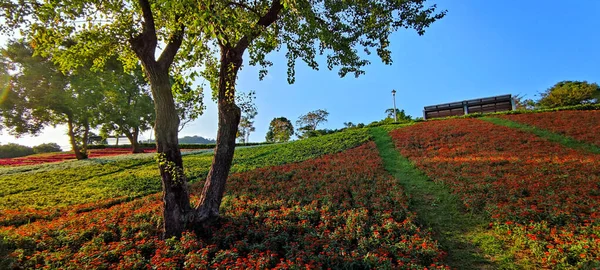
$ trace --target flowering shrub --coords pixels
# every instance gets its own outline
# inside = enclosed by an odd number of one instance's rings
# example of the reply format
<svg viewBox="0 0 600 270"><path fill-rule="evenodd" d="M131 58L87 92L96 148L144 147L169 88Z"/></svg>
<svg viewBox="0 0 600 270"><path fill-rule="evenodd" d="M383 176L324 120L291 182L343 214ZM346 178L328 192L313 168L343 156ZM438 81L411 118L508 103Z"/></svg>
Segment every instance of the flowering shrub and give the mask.
<svg viewBox="0 0 600 270"><path fill-rule="evenodd" d="M507 115L497 116L498 117L522 123L540 128L545 129L583 141L600 146L600 110L591 110L589 111L565 111L541 113L529 114Z"/></svg>
<svg viewBox="0 0 600 270"><path fill-rule="evenodd" d="M152 195L106 208L98 208L85 212L63 214L51 220L38 220L25 225L0 227L0 235L4 235L4 246L11 250L8 260L17 268L76 268L155 269L258 268L395 268L399 269L430 268L447 268L439 262L444 254L426 231L420 229L414 222L415 215L407 210L406 198L394 179L384 169L373 142L356 148L304 162L259 169L232 175L229 180L227 194L221 207L222 218L214 224L196 232L185 233L180 239L158 240L161 221L161 202L158 195ZM193 187L196 195L202 187L198 184Z"/></svg>
<svg viewBox="0 0 600 270"><path fill-rule="evenodd" d="M436 181L442 182L461 198L466 210L486 214L494 221L491 225L498 238L513 246L519 252L514 256L523 262L536 263L535 267L544 268L569 267L600 267L600 159L598 155L569 149L527 133L475 119L455 119L443 121L432 121L392 131L391 135L399 151L430 177Z"/></svg>

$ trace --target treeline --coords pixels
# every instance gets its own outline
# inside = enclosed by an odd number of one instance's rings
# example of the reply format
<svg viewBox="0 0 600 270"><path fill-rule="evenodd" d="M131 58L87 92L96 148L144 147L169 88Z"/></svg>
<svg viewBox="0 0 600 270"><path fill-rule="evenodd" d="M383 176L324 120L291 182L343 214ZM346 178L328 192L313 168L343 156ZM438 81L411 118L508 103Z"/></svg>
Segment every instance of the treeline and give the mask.
<svg viewBox="0 0 600 270"><path fill-rule="evenodd" d="M34 154L56 152L61 152L62 150L58 144L54 143L46 143L31 147L13 143L8 143L10 144L0 145L0 158L10 158L21 157L30 155Z"/></svg>

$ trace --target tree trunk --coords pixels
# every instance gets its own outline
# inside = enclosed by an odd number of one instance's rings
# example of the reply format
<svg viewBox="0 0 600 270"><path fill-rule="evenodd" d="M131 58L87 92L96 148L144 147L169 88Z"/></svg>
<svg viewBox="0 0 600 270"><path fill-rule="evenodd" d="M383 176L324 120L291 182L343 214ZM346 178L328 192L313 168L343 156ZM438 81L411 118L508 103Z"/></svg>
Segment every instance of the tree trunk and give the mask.
<svg viewBox="0 0 600 270"><path fill-rule="evenodd" d="M219 209L225 189L227 179L233 159L237 131L241 116L241 110L235 103L235 84L238 71L242 63L242 56L243 52L239 52L233 49L221 46L221 63L219 77L218 106L218 131L216 140L215 155L206 181L204 185L200 201L196 207L197 211L195 220L200 223L209 222L219 217Z"/></svg>
<svg viewBox="0 0 600 270"><path fill-rule="evenodd" d="M143 149L140 146L138 142L139 130L139 129L140 128L136 127L133 132L128 132L130 131L125 132L125 134L129 140L131 144L132 149L132 153L144 153Z"/></svg>
<svg viewBox="0 0 600 270"><path fill-rule="evenodd" d="M152 92L154 99L156 116L155 123L155 133L157 152L159 156L159 166L162 182L163 192L162 197L164 205L163 214L164 221L163 236L166 238L174 236L180 236L184 229L188 224L187 219L193 212L189 199L189 189L186 176L184 175L182 158L178 144L178 133L179 119L175 108L168 71L158 65L146 64L145 69L150 82Z"/></svg>
<svg viewBox="0 0 600 270"><path fill-rule="evenodd" d="M86 159L88 158L87 153L83 153L80 149L76 141L76 138L74 130L74 126L72 116L68 115L67 117L68 131L69 140L77 160L81 160Z"/></svg>

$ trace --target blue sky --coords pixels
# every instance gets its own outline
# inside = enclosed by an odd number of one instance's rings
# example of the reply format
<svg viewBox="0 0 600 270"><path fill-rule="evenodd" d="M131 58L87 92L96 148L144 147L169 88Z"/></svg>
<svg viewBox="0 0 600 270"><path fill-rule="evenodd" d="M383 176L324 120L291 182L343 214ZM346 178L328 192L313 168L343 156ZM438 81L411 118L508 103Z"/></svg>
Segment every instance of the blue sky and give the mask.
<svg viewBox="0 0 600 270"><path fill-rule="evenodd" d="M592 0L566 1L534 1L440 0L428 2L437 4L439 9L448 9L446 17L432 25L422 37L410 30L403 30L393 34L391 42L393 65L386 66L373 56L371 66L366 68L366 74L357 79L350 75L340 79L336 70L328 71L325 66L317 72L298 62L296 68L296 83L292 85L287 84L286 61L283 53L275 53L269 56L274 63L267 78L259 82L257 68L246 66L239 72L238 91L256 90L258 114L255 120L256 131L250 135L250 141L263 141L271 119L282 116L295 122L300 115L316 109L327 109L330 113L328 122L319 128L342 128L344 122L367 123L385 118L384 110L392 107L391 89L397 89L397 107L414 116L422 116L422 108L428 105L503 94L519 94L531 98L537 98L536 94L563 80L586 80L590 82L600 82L600 22L597 18L597 13L600 9L600 1ZM207 91L205 101L207 109L204 115L182 131L181 135L198 135L215 138L217 123L216 106ZM16 141L25 144L36 144L42 141L66 142L63 129L50 131L38 138L24 139ZM2 134L0 142L5 143L15 139Z"/></svg>

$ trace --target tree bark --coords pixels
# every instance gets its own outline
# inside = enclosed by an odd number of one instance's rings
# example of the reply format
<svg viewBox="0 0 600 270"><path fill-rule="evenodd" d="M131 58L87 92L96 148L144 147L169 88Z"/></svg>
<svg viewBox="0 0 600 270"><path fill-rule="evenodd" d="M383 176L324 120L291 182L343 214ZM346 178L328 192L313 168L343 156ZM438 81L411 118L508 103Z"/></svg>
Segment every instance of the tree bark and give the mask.
<svg viewBox="0 0 600 270"><path fill-rule="evenodd" d="M201 194L200 201L196 207L196 211L195 221L201 224L211 221L219 217L219 209L225 189L227 179L233 159L237 131L241 116L241 110L235 103L235 85L238 71L241 66L243 51L238 51L231 47L221 46L221 63L219 76L218 107L218 129L216 141L215 154L212 164Z"/></svg>
<svg viewBox="0 0 600 270"><path fill-rule="evenodd" d="M149 65L146 70L150 83L155 105L156 118L155 123L155 133L157 152L159 156L159 167L162 181L163 193L162 197L164 205L163 213L164 223L163 233L165 238L176 236L180 236L183 231L188 224L188 216L194 212L190 204L188 182L183 170L183 163L182 158L178 144L178 133L179 119L175 107L168 72L157 65Z"/></svg>
<svg viewBox="0 0 600 270"><path fill-rule="evenodd" d="M131 144L132 149L132 153L144 153L143 149L140 146L138 142L139 131L139 127L136 127L133 132L128 132L130 131L125 132L125 134L129 140Z"/></svg>
<svg viewBox="0 0 600 270"><path fill-rule="evenodd" d="M178 132L179 118L176 111L169 78L169 70L183 41L185 27L181 24L178 30L174 31L158 59L154 58L158 43L157 32L155 26L151 4L149 0L138 0L142 13L143 22L142 26L143 31L137 35L130 38L129 42L133 50L141 62L150 84L153 98L156 116L155 123L155 136L157 153L159 157L159 166L163 190L163 216L164 222L163 237L180 236L184 229L189 224L188 219L194 212L189 201L189 188L183 169L183 163L178 144ZM179 16L176 16L175 21L179 21Z"/></svg>
<svg viewBox="0 0 600 270"><path fill-rule="evenodd" d="M86 159L88 158L87 153L82 152L78 145L76 141L76 138L74 130L74 126L72 116L68 115L67 117L68 131L69 140L77 160L81 160Z"/></svg>

